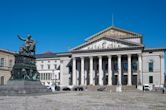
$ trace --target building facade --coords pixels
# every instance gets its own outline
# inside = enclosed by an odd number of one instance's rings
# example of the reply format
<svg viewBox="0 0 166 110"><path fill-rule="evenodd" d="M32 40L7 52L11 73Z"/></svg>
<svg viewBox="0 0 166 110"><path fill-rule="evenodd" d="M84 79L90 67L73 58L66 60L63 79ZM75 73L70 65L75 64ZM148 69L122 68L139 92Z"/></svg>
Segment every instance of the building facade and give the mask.
<svg viewBox="0 0 166 110"><path fill-rule="evenodd" d="M42 61L48 63L48 58L53 60L57 59L59 66L59 70L57 69L53 70L59 72L59 85L80 85L84 86L91 85L101 85L99 86L107 85L112 86L110 85L115 85L120 84L129 86L134 85L151 84L157 86L164 85L164 67L165 69L164 60L164 55L166 48L146 48L143 43L143 37L141 34L125 30L117 27L112 26L87 38L84 43L72 49L68 52L64 53L50 54L45 54L37 55L37 66L42 78L42 74L45 70L45 68L39 68L42 67ZM47 65L49 64L44 64Z"/></svg>
<svg viewBox="0 0 166 110"><path fill-rule="evenodd" d="M40 74L40 80L42 84L47 86L48 85L55 84L59 85L60 83L60 62L59 58L56 57L56 54L50 53L46 53L42 55L38 55L38 58L36 60L37 69Z"/></svg>
<svg viewBox="0 0 166 110"><path fill-rule="evenodd" d="M11 75L12 67L14 66L15 58L14 53L7 50L4 50L0 49L0 85L4 85L8 83L7 82L9 79Z"/></svg>

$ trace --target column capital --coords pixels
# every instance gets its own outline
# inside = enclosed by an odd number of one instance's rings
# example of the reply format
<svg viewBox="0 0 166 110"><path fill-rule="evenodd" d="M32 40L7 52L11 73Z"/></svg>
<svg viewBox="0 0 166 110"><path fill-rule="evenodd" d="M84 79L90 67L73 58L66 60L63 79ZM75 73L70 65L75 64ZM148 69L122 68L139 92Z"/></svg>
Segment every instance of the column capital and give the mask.
<svg viewBox="0 0 166 110"><path fill-rule="evenodd" d="M120 54L116 56L120 57L123 55Z"/></svg>
<svg viewBox="0 0 166 110"><path fill-rule="evenodd" d="M108 58L112 58L112 55L107 55Z"/></svg>
<svg viewBox="0 0 166 110"><path fill-rule="evenodd" d="M96 56L99 58L102 58L101 54L100 56Z"/></svg>
<svg viewBox="0 0 166 110"><path fill-rule="evenodd" d="M141 57L142 57L142 53L139 53L138 56Z"/></svg>
<svg viewBox="0 0 166 110"><path fill-rule="evenodd" d="M133 56L131 54L127 54L128 58L129 57Z"/></svg>
<svg viewBox="0 0 166 110"><path fill-rule="evenodd" d="M76 59L76 57L72 57L72 59Z"/></svg>
<svg viewBox="0 0 166 110"><path fill-rule="evenodd" d="M89 58L93 58L95 56L89 56Z"/></svg>
<svg viewBox="0 0 166 110"><path fill-rule="evenodd" d="M84 59L86 57L81 57L79 58Z"/></svg>

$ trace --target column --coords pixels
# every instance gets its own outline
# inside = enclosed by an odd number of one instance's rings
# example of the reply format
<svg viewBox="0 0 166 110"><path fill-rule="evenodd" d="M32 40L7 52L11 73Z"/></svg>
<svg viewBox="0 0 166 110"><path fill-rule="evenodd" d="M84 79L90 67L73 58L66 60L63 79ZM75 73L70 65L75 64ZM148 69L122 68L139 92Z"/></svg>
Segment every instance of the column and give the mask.
<svg viewBox="0 0 166 110"><path fill-rule="evenodd" d="M72 67L72 84L75 85L76 85L76 79L77 81L76 74L76 58L73 58L73 60L72 64L73 62Z"/></svg>
<svg viewBox="0 0 166 110"><path fill-rule="evenodd" d="M121 78L121 55L118 55L118 84L121 85L122 85Z"/></svg>
<svg viewBox="0 0 166 110"><path fill-rule="evenodd" d="M109 55L108 58L108 85L112 85L112 71L111 58L113 57Z"/></svg>
<svg viewBox="0 0 166 110"><path fill-rule="evenodd" d="M103 85L103 77L102 64L102 56L99 56L99 85Z"/></svg>
<svg viewBox="0 0 166 110"><path fill-rule="evenodd" d="M129 53L128 58L128 86L131 86L132 85L131 78L131 55Z"/></svg>
<svg viewBox="0 0 166 110"><path fill-rule="evenodd" d="M91 85L95 84L92 82L94 82L93 79L93 57L90 57L90 85Z"/></svg>
<svg viewBox="0 0 166 110"><path fill-rule="evenodd" d="M138 56L138 62L139 66L138 69L139 67L138 72L138 76L137 74L138 78L138 82L136 83L141 84L143 83L141 83L142 81L142 55L140 53Z"/></svg>
<svg viewBox="0 0 166 110"><path fill-rule="evenodd" d="M84 57L81 57L81 85L84 85Z"/></svg>
<svg viewBox="0 0 166 110"><path fill-rule="evenodd" d="M164 60L164 54L162 55L160 55L161 62L160 67L161 65L161 71L160 69L161 73L159 74L161 74L160 78L161 76L160 81L161 79L160 84L160 85L164 85L164 79L165 81L164 77L165 79L164 72L164 67L165 67L164 63L165 65Z"/></svg>

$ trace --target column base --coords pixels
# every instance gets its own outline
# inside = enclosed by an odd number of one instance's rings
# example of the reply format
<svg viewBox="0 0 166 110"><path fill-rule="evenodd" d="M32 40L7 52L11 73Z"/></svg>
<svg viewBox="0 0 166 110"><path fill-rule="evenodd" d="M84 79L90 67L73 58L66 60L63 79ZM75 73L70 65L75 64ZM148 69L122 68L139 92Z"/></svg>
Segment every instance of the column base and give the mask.
<svg viewBox="0 0 166 110"><path fill-rule="evenodd" d="M132 84L127 84L127 86L132 86Z"/></svg>
<svg viewBox="0 0 166 110"><path fill-rule="evenodd" d="M138 85L137 88L137 89L142 91L143 90L143 86L142 85Z"/></svg>
<svg viewBox="0 0 166 110"><path fill-rule="evenodd" d="M116 92L122 92L122 85L118 85L116 88Z"/></svg>

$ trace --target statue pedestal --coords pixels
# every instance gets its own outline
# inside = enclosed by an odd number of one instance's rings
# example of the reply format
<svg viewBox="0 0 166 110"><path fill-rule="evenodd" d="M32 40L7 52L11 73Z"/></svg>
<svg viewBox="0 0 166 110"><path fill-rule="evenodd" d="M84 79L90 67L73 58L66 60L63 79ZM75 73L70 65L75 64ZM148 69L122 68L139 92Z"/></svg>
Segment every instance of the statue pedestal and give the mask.
<svg viewBox="0 0 166 110"><path fill-rule="evenodd" d="M44 86L40 83L39 78L39 74L36 67L35 49L35 41L34 41L30 38L33 36L29 35L28 36L26 39L24 39L20 36L18 36L19 39L23 41L25 41L25 45L22 47L20 49L19 53L16 53L15 56L15 65L14 65L11 73L11 77L6 86L0 86L0 95L15 95L24 94L41 93L46 93L50 91Z"/></svg>
<svg viewBox="0 0 166 110"><path fill-rule="evenodd" d="M52 91L50 90L49 90L44 86L39 82L41 81L31 81L19 80L21 81L17 80L9 80L7 84L7 85L0 87L0 94L3 95L15 95L26 94L41 93L48 93Z"/></svg>

